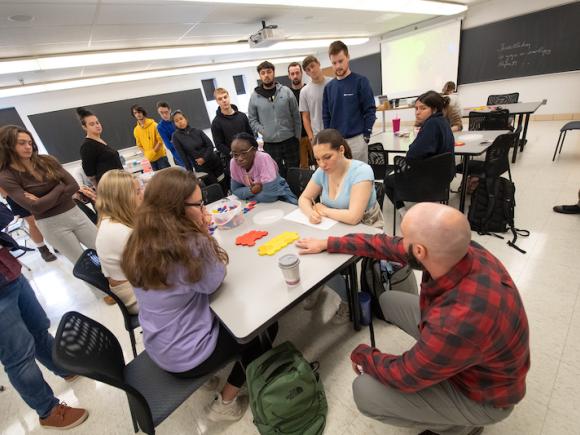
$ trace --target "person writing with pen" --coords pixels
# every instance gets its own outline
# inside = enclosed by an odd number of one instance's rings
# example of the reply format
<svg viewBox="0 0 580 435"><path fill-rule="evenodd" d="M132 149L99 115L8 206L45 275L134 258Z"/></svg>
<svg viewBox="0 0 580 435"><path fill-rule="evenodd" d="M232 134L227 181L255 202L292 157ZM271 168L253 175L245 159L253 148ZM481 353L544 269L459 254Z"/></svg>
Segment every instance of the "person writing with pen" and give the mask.
<svg viewBox="0 0 580 435"><path fill-rule="evenodd" d="M279 175L278 165L270 155L258 150L258 144L254 136L243 132L234 136L231 145L231 159L230 163L231 183L231 190L238 198L253 200L260 202L273 202L279 200L293 204L297 204L297 199L285 179Z"/></svg>
<svg viewBox="0 0 580 435"><path fill-rule="evenodd" d="M318 133L313 140L313 151L318 167L299 199L298 203L300 208L312 224L319 224L324 217L330 218L349 225L356 225L360 223L375 227L382 228L384 222L382 212L377 200L374 185L374 173L369 165L361 161L352 159L350 147L339 131L334 129L325 129ZM333 319L333 323L340 324L348 322L350 316L346 288L343 280L340 276L336 276L328 282L328 286L334 290L341 298L341 302ZM313 309L317 302L320 292L316 291L306 298L304 308L308 310ZM320 202L315 202L318 197Z"/></svg>

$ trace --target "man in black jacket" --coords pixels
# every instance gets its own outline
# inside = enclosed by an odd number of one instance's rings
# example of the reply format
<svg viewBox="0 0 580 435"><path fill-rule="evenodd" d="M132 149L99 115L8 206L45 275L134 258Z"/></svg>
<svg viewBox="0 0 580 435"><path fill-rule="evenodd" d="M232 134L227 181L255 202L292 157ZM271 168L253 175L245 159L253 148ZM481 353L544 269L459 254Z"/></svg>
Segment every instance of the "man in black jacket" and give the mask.
<svg viewBox="0 0 580 435"><path fill-rule="evenodd" d="M229 176L229 165L232 139L237 133L245 132L254 136L254 134L250 126L249 121L245 113L238 111L237 105L231 104L228 91L224 88L217 88L214 92L214 96L219 106L216 111L216 115L211 124L211 130L215 145L221 156L224 166L225 171Z"/></svg>

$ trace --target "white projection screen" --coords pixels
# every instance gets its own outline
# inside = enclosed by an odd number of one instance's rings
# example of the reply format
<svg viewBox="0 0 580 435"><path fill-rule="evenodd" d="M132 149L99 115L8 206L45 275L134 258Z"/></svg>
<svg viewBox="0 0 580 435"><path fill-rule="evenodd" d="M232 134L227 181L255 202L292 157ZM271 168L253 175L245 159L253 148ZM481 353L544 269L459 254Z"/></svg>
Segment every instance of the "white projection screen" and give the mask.
<svg viewBox="0 0 580 435"><path fill-rule="evenodd" d="M381 41L382 91L390 99L417 96L426 91L431 90L441 91L445 81L457 81L461 20L456 20L425 29L421 29Z"/></svg>

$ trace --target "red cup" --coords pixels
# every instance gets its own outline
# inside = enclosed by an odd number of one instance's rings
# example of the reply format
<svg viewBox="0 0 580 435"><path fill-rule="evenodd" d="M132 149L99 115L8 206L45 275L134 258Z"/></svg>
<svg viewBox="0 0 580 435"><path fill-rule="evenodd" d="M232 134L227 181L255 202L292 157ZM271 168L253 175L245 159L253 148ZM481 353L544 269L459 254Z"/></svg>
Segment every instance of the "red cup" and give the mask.
<svg viewBox="0 0 580 435"><path fill-rule="evenodd" d="M392 124L393 132L395 133L399 132L400 128L400 118L393 118L392 120Z"/></svg>

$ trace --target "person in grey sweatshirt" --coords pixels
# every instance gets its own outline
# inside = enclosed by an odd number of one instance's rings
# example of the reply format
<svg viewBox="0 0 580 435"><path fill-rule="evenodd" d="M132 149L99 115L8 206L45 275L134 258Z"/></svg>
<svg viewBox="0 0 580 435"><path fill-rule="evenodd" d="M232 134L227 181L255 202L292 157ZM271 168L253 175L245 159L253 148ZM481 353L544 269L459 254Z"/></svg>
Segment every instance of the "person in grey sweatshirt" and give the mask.
<svg viewBox="0 0 580 435"><path fill-rule="evenodd" d="M271 63L265 60L257 68L262 83L255 88L249 102L248 111L249 122L255 134L261 134L264 141L264 149L276 162L279 168L281 177L285 177L288 168L299 166L299 140L301 133L301 121L297 102L291 90L275 81L275 66Z"/></svg>

